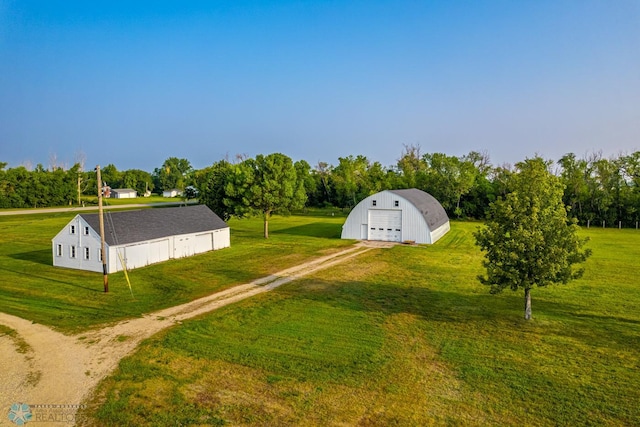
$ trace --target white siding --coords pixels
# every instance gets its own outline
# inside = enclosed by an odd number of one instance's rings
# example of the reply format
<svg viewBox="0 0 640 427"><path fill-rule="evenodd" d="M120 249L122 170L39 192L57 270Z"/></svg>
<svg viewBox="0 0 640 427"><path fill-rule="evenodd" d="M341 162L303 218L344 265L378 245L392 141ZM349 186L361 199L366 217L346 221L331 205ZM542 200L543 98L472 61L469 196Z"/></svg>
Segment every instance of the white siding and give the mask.
<svg viewBox="0 0 640 427"><path fill-rule="evenodd" d="M119 191L112 189L111 192L111 197L114 198L122 199L129 198L136 198L137 196L137 192L135 191Z"/></svg>
<svg viewBox="0 0 640 427"><path fill-rule="evenodd" d="M198 253L209 251L213 249L213 232L208 232L206 233L196 234L194 244L195 252Z"/></svg>
<svg viewBox="0 0 640 427"><path fill-rule="evenodd" d="M170 243L168 238L157 241L149 242L148 253L148 264L158 263L169 259L170 249Z"/></svg>
<svg viewBox="0 0 640 427"><path fill-rule="evenodd" d="M100 236L79 216L75 216L52 240L53 266L62 267L92 271L98 272L102 272L102 263L99 258ZM71 247L75 248L75 257L71 257ZM58 253L58 245L60 245L62 250L60 256ZM86 249L88 249L89 259L85 258ZM84 234L87 227L88 229L88 234ZM71 234L72 226L74 232Z"/></svg>
<svg viewBox="0 0 640 427"><path fill-rule="evenodd" d="M119 246L113 250L117 257L114 269L110 269L110 271L119 271L123 270L123 260L128 270L143 267L152 264L168 260L170 252L169 249L169 239L160 239L162 240L151 241ZM120 257L122 255L122 261Z"/></svg>
<svg viewBox="0 0 640 427"><path fill-rule="evenodd" d="M224 248L230 247L230 228L226 228L222 229L214 230L213 235L213 249L216 250Z"/></svg>
<svg viewBox="0 0 640 427"><path fill-rule="evenodd" d="M437 229L432 232L431 235L431 242L434 243L446 234L450 229L450 224L448 221Z"/></svg>
<svg viewBox="0 0 640 427"><path fill-rule="evenodd" d="M229 228L202 233L173 236L159 240L118 246L117 248L111 248L112 258L117 261L109 263L109 272L122 271L122 265L117 254L116 249L124 256L127 269L132 269L141 267L175 258L182 258L214 250L225 248L230 246L230 235Z"/></svg>
<svg viewBox="0 0 640 427"><path fill-rule="evenodd" d="M128 270L141 267L175 258L179 258L214 250L230 247L230 229L227 228L201 233L167 237L151 241L139 242L112 247L106 246L106 257L108 274L124 270L118 253L121 254ZM52 253L54 266L98 272L102 272L102 262L99 257L101 244L99 234L94 230L78 215L67 224L52 240ZM75 257L70 256L72 247L75 247ZM88 249L89 259L85 259L85 248ZM61 245L61 255L58 254L58 245Z"/></svg>
<svg viewBox="0 0 640 427"><path fill-rule="evenodd" d="M195 255L195 246L194 248L195 240L195 235L182 235L180 236L174 236L173 239L174 249L172 258L180 258Z"/></svg>

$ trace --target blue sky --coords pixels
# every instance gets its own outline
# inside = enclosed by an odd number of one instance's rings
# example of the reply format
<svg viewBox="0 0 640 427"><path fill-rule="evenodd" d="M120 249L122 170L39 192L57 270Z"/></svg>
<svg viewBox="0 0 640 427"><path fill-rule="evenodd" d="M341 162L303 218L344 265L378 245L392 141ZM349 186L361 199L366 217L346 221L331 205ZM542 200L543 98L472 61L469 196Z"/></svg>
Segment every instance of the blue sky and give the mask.
<svg viewBox="0 0 640 427"><path fill-rule="evenodd" d="M81 155L89 167L113 163L121 170L136 168L151 171L170 156L187 158L198 169L226 157L281 152L314 165L321 160L335 165L341 156L362 154L385 165L395 164L405 144L419 144L424 152L442 152L455 156L486 150L494 164L514 163L537 153L554 160L571 151L579 156L601 150L605 156L640 150L640 0L376 1L58 1L0 0L0 160L12 166L41 163L47 166L53 157L70 166Z"/></svg>

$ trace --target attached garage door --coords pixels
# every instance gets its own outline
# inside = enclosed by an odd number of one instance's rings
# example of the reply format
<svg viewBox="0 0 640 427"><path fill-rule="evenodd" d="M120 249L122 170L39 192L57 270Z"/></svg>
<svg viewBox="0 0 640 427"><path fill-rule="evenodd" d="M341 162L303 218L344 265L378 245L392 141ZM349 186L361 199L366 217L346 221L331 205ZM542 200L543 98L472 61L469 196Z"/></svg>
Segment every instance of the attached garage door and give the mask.
<svg viewBox="0 0 640 427"><path fill-rule="evenodd" d="M170 252L169 245L169 239L149 243L149 264L155 263L167 260L169 259Z"/></svg>
<svg viewBox="0 0 640 427"><path fill-rule="evenodd" d="M398 210L369 210L369 240L388 241L400 242L402 239L402 211Z"/></svg>
<svg viewBox="0 0 640 427"><path fill-rule="evenodd" d="M128 270L130 269L142 267L169 259L169 240L161 240L163 241L147 242L135 245L125 247L124 249L119 249L119 253L123 255L124 261ZM119 271L121 268L121 261L119 258L118 261Z"/></svg>
<svg viewBox="0 0 640 427"><path fill-rule="evenodd" d="M174 236L174 258L181 258L191 256L195 254L195 249L191 240L195 238L191 235L192 236Z"/></svg>
<svg viewBox="0 0 640 427"><path fill-rule="evenodd" d="M196 253L200 253L212 250L213 248L213 232L208 232L210 233L205 233L196 235L195 244L195 249Z"/></svg>

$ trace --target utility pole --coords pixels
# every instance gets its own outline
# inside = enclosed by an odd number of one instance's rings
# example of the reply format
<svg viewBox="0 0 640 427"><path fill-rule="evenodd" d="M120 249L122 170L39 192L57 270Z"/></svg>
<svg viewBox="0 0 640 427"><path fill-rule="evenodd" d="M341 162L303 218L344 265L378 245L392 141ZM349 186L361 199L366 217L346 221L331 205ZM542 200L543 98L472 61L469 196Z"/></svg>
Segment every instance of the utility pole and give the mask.
<svg viewBox="0 0 640 427"><path fill-rule="evenodd" d="M99 218L99 224L101 240L101 254L103 269L103 276L104 292L107 293L108 291L107 258L105 250L105 234L104 227L103 210L102 195L103 187L102 183L100 169L100 165L96 166L98 187L98 196Z"/></svg>
<svg viewBox="0 0 640 427"><path fill-rule="evenodd" d="M81 175L82 171L78 171L77 182L77 204L80 205L81 205L81 181L82 183Z"/></svg>

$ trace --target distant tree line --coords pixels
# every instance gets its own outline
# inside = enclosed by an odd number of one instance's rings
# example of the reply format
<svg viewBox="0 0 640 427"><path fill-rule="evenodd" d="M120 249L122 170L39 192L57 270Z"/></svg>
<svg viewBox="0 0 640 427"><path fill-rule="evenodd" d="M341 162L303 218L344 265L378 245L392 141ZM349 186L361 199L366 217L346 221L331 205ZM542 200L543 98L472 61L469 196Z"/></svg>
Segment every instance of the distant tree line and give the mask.
<svg viewBox="0 0 640 427"><path fill-rule="evenodd" d="M7 163L0 162L0 208L31 208L70 205L78 202L78 185L80 167L78 163L68 170L58 167L47 170L40 163L32 171L23 166L6 169Z"/></svg>
<svg viewBox="0 0 640 427"><path fill-rule="evenodd" d="M183 191L192 186L197 189L199 198L225 219L259 212L267 218L274 213L282 213L305 205L312 207L332 207L349 210L365 197L386 189L416 188L426 191L438 199L452 218L483 218L491 202L508 193L508 182L515 169L509 165L493 166L487 153L473 151L460 157L439 153L422 153L420 146L404 146L398 161L394 165L384 166L361 155L340 157L335 165L320 161L314 166L303 160L294 162L284 154L261 155L251 158L239 155L232 161L224 159L196 171L187 159L171 157L151 172L135 169L119 171L113 163L102 168L103 181L112 188L133 188L141 195L148 191L159 192L176 188ZM597 153L580 158L571 152L552 164L551 171L564 184L563 202L570 207L569 214L583 224L617 226L619 220L624 227L634 226L640 219L640 152L608 159ZM40 164L33 170L20 167L6 169L7 163L0 163L0 207L7 208L56 206L79 203L79 194L96 195L95 171L85 171L78 163L69 169L56 168L44 169ZM275 195L267 196L276 181L287 185L286 194L295 193L295 202L259 207L250 205L260 198L265 202ZM275 166L281 169L276 175Z"/></svg>

